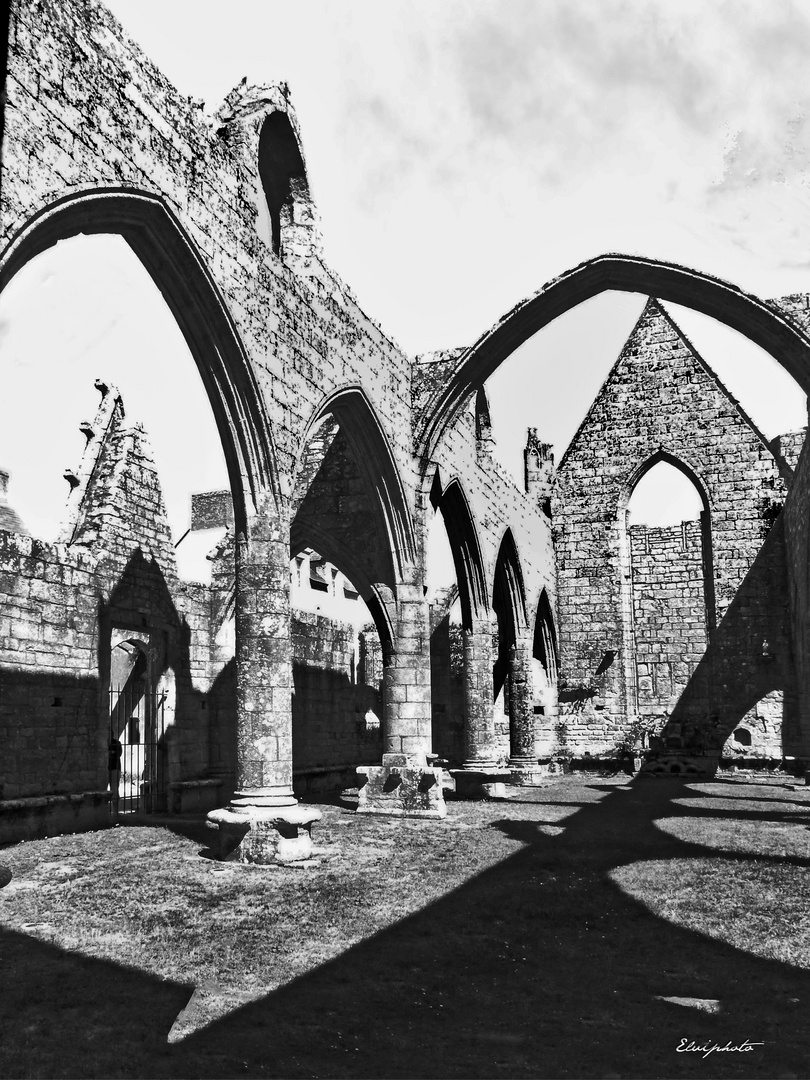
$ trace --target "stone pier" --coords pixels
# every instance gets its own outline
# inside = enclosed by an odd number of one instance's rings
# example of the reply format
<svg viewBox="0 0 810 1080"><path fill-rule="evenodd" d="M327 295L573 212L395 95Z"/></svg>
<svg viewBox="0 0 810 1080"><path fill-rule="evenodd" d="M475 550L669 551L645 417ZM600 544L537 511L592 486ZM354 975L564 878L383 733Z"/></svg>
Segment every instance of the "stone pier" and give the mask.
<svg viewBox="0 0 810 1080"><path fill-rule="evenodd" d="M510 728L510 750L509 765L513 785L530 786L541 781L547 773L539 766L538 727L534 709L532 660L533 656L531 635L525 630L518 634L516 642L509 650L509 679L510 683L509 706Z"/></svg>
<svg viewBox="0 0 810 1080"><path fill-rule="evenodd" d="M461 769L452 771L458 797L479 798L506 795L505 785L510 781L510 771L497 768L493 680L492 625L486 618L477 620L472 628L463 630L464 692L465 723L464 736L464 761Z"/></svg>
<svg viewBox="0 0 810 1080"><path fill-rule="evenodd" d="M436 818L446 816L440 769L431 766L431 691L429 610L419 583L402 586L398 592L396 631L391 648L385 658L384 671L383 757L381 766L358 766L359 787L358 812Z"/></svg>
<svg viewBox="0 0 810 1080"><path fill-rule="evenodd" d="M287 550L277 530L267 522L254 528L249 546L243 539L237 545L236 608L237 717L237 788L229 806L208 814L207 825L216 833L212 846L220 859L230 858L241 862L262 864L300 862L311 856L311 825L321 817L320 810L298 804L292 789L292 688L289 622L289 564Z"/></svg>

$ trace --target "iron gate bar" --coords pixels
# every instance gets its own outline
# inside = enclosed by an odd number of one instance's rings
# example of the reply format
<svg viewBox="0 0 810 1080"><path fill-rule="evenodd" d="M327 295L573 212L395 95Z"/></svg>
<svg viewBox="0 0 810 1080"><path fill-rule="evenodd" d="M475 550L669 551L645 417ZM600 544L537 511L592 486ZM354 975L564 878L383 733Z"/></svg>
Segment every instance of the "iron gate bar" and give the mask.
<svg viewBox="0 0 810 1080"><path fill-rule="evenodd" d="M145 693L136 688L126 687L109 689L109 741L118 740L122 746L121 765L118 777L118 814L157 813L167 809L164 712L165 694ZM114 817L116 810L113 789L113 775L110 779L110 814Z"/></svg>

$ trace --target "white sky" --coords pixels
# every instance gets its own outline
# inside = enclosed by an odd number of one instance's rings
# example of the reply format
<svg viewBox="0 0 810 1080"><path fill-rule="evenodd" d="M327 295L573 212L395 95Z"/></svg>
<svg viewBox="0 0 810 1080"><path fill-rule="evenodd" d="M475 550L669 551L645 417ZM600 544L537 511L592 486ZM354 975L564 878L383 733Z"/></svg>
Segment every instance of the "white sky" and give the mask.
<svg viewBox="0 0 810 1080"><path fill-rule="evenodd" d="M243 76L256 83L287 80L300 121L311 186L321 213L326 259L355 291L361 305L411 354L470 343L521 298L585 258L609 251L641 254L697 267L765 297L810 290L810 128L805 121L810 93L810 7L798 4L593 0L412 0L400 2L231 0L227 8L200 0L111 0L112 12L177 87L212 111ZM103 258L53 252L22 273L0 301L0 335L6 404L0 416L0 463L12 471L11 499L33 531L49 536L67 490L61 474L81 453L78 423L95 409L94 376L119 382L131 418L142 419L154 443L176 532L186 527L187 492L226 484L204 398L190 398L189 360L130 256L118 257L115 242L91 239L80 244L108 244ZM644 298L611 294L591 301L541 332L488 385L501 457L518 473L528 424L562 453L640 312ZM699 316L671 309L677 321L769 437L805 424L804 398L757 349Z"/></svg>

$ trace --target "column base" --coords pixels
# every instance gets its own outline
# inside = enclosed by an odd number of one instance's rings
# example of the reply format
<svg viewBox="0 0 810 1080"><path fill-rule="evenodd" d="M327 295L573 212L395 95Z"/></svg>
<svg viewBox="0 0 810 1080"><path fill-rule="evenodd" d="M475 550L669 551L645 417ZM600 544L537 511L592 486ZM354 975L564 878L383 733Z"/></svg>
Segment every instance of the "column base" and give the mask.
<svg viewBox="0 0 810 1080"><path fill-rule="evenodd" d="M225 808L213 811L208 815L206 825L213 832L211 847L218 859L258 865L287 864L304 861L311 857L312 850L311 827L321 816L321 811L294 803L286 806Z"/></svg>
<svg viewBox="0 0 810 1080"><path fill-rule="evenodd" d="M496 767L486 768L477 768L465 764L461 769L454 769L449 772L454 779L456 798L465 799L507 798L507 793L506 787L512 782L512 775L510 770Z"/></svg>
<svg viewBox="0 0 810 1080"><path fill-rule="evenodd" d="M359 782L359 798L357 813L440 819L446 816L447 808L443 793L441 769L409 764L405 755L385 754L382 766L358 766L356 770ZM387 762L386 759L401 759L401 763Z"/></svg>

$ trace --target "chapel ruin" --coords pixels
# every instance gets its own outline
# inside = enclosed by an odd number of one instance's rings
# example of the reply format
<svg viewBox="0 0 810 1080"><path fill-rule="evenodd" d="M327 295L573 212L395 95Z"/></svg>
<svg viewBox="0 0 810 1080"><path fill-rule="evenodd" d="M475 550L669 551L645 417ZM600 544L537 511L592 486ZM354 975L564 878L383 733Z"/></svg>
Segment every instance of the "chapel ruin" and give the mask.
<svg viewBox="0 0 810 1080"><path fill-rule="evenodd" d="M158 812L206 811L217 853L257 862L306 860L318 811L299 798L315 791L359 783L359 812L443 817L451 781L459 796L542 782L553 770L645 753L649 772L711 773L726 758L810 761L810 530L810 465L800 432L768 442L657 301L689 306L734 328L768 351L806 391L810 385L810 297L762 300L695 270L632 256L602 255L561 275L517 306L468 348L415 358L403 355L324 262L298 125L286 85L236 87L212 118L170 85L97 0L16 0L11 12L2 151L0 290L38 254L79 233L123 236L156 283L183 332L211 405L227 463L231 490L194 494L191 533L210 538L211 581L182 580L148 436L116 387L101 381L82 459L66 475L69 493L62 534L54 544L31 535L14 509L13 474L0 477L0 842L108 825L110 819L109 740L122 744L118 804ZM495 460L485 383L525 340L564 312L605 290L635 291L651 298L571 445L556 464L540 429L528 432L522 489ZM694 519L660 529L627 520L636 484L660 461L676 467L695 487L700 507ZM451 589L427 591L427 534L434 518L446 529L457 580Z"/></svg>

